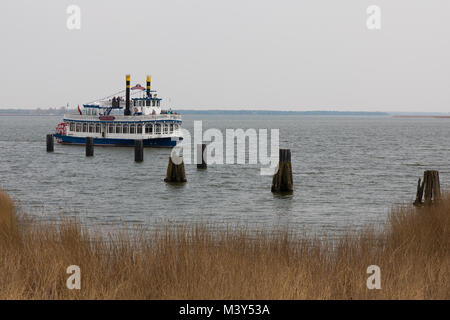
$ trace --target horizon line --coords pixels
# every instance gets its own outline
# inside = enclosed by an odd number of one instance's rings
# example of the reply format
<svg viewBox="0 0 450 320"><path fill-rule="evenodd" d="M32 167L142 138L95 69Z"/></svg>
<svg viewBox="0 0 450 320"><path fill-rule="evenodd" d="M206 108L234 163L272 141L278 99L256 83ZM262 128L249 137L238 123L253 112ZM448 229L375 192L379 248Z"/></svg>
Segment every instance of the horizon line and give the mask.
<svg viewBox="0 0 450 320"><path fill-rule="evenodd" d="M436 111L384 111L378 110L374 111L364 110L356 110L334 109L307 109L303 110L283 109L251 108L238 108L234 107L228 108L214 108L192 107L171 107L172 110L180 111L197 112L285 112L298 113L323 112L330 113L334 112L339 113L363 113L396 114L419 114L423 115L450 114L450 112ZM76 107L68 108L63 106L59 107L55 107L43 108L39 107L31 108L10 107L6 108L0 108L0 114L3 111L49 111L54 110L56 111L64 109L71 110L76 110Z"/></svg>

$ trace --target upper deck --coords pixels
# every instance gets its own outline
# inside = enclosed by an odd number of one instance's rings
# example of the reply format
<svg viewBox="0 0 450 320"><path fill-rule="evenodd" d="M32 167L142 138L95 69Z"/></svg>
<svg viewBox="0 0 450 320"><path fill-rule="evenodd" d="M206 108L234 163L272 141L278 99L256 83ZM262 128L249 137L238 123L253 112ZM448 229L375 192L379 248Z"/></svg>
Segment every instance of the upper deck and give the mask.
<svg viewBox="0 0 450 320"><path fill-rule="evenodd" d="M120 115L112 115L108 117L96 115L82 115L75 113L71 113L69 114L64 114L64 121L72 121L95 122L128 122L126 123L135 122L150 122L159 121L163 122L167 121L182 122L182 117L178 114L166 114L144 115L132 115L128 116ZM103 118L104 120L100 119Z"/></svg>

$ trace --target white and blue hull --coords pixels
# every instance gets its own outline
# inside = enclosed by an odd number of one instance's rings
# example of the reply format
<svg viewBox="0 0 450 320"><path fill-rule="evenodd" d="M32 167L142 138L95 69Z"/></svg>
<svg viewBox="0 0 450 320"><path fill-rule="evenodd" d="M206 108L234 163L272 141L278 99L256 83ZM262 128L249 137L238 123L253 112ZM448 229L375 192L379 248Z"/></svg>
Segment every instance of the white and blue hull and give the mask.
<svg viewBox="0 0 450 320"><path fill-rule="evenodd" d="M102 138L93 138L93 142L95 146L116 146L123 147L130 146L135 146L135 139L106 138ZM142 139L145 147L173 147L177 145L177 140L182 138L163 137L159 138L154 138ZM86 137L79 137L63 135L58 133L54 135L58 143L72 145L86 145Z"/></svg>
<svg viewBox="0 0 450 320"><path fill-rule="evenodd" d="M59 124L54 135L58 143L64 144L81 145L86 144L86 137L93 138L94 145L105 146L134 146L136 140L143 140L144 147L174 147L182 137L181 125L182 121L180 115L170 115L124 116L120 115L107 117L88 115L65 115L64 122Z"/></svg>

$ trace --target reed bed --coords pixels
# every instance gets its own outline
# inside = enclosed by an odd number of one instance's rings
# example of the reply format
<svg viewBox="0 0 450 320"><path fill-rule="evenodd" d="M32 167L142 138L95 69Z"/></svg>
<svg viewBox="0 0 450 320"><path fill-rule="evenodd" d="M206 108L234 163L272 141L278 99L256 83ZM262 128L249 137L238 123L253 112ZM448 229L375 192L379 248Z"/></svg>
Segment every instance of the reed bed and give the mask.
<svg viewBox="0 0 450 320"><path fill-rule="evenodd" d="M31 222L26 215L20 214L6 193L0 191L0 299L450 299L450 196L446 195L439 203L421 208L406 205L392 209L388 221L381 231L368 227L355 233L349 233L338 238L309 236L285 230L253 232L239 226L220 229L199 225L176 227L165 225L152 232L108 232L86 230L76 221L63 219L57 222ZM68 290L66 268L71 265L78 265L81 270L81 289ZM381 289L368 290L366 283L368 278L367 267L371 265L378 265L381 270Z"/></svg>

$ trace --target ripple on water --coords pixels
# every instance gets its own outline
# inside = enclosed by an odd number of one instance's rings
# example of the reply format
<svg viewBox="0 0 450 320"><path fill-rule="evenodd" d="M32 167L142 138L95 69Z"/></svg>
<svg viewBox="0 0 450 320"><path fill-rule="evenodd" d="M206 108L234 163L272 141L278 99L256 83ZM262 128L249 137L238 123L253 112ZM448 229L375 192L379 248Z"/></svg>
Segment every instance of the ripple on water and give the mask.
<svg viewBox="0 0 450 320"><path fill-rule="evenodd" d="M450 127L446 122L429 119L414 119L410 121L394 121L390 118L277 116L241 116L223 115L194 117L190 115L185 117L185 127L191 131L193 120L204 120L202 128L217 128L223 131L228 128L280 128L280 146L291 148L295 192L291 195L275 195L270 192L271 177L259 175L259 165L210 165L206 171L198 171L194 165L186 165L188 182L183 185L170 185L163 182L169 154L169 149L145 149L145 162L138 164L134 163L133 150L129 148L96 148L94 158L85 158L83 147L55 145L55 153L48 154L45 149L45 135L53 130L60 119L56 117L0 117L0 187L6 189L20 204L23 209L36 217L45 218L56 217L62 213L82 218L86 224L144 224L151 227L159 219L176 223L207 221L214 223L247 222L253 225L279 226L285 225L295 229L338 231L348 226L359 227L369 222L384 222L390 207L396 203L413 201L417 180L426 168L439 169L443 189L449 179L448 160L450 156L447 139ZM420 145L414 142L419 141L425 142Z"/></svg>

